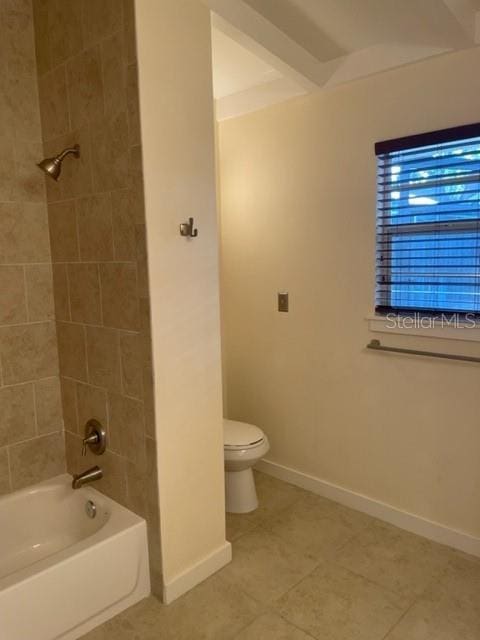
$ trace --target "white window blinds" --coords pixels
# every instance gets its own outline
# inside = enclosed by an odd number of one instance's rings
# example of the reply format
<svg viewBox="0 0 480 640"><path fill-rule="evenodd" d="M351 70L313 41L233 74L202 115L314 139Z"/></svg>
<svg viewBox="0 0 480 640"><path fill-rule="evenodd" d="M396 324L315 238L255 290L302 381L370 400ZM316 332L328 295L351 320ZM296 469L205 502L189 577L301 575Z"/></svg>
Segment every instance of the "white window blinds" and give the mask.
<svg viewBox="0 0 480 640"><path fill-rule="evenodd" d="M380 312L439 312L480 313L480 123L378 143L375 148L377 156L377 240L376 263L376 309Z"/></svg>

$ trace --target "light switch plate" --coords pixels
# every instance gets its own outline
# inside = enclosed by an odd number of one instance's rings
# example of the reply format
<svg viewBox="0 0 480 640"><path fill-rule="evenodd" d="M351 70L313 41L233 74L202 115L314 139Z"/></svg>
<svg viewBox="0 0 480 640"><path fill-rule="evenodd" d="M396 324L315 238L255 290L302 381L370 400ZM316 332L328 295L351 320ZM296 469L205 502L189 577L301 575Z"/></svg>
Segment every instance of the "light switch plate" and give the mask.
<svg viewBox="0 0 480 640"><path fill-rule="evenodd" d="M288 292L278 293L278 294L278 311L281 312L288 312L289 310L289 296Z"/></svg>

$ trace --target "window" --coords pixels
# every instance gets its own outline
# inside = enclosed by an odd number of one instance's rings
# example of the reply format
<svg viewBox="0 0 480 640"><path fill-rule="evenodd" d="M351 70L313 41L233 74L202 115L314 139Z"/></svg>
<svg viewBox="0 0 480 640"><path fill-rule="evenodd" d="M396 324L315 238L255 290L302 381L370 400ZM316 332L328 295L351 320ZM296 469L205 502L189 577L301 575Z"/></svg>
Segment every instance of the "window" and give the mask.
<svg viewBox="0 0 480 640"><path fill-rule="evenodd" d="M375 147L377 158L377 241L376 264L376 311L381 313L404 312L480 314L480 123L378 143Z"/></svg>

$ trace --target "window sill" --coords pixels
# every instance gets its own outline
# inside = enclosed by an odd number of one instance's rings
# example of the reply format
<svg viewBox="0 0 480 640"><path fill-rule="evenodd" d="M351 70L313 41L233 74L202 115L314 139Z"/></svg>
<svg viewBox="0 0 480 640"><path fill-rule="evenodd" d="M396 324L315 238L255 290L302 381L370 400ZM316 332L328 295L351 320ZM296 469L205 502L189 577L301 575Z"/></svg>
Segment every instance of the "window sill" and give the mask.
<svg viewBox="0 0 480 640"><path fill-rule="evenodd" d="M387 316L372 314L365 318L367 321L371 332L398 334L450 340L457 340L475 342L480 342L480 323L472 324L473 323L458 322L457 326L449 325L442 325L442 321L431 318L422 318L403 318L392 320L392 316Z"/></svg>

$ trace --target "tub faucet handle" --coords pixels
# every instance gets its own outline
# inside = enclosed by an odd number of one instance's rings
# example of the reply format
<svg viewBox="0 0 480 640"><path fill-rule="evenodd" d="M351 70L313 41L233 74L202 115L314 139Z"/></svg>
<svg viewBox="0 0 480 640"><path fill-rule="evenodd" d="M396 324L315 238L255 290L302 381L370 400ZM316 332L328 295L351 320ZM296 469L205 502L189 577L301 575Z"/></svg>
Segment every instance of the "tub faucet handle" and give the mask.
<svg viewBox="0 0 480 640"><path fill-rule="evenodd" d="M85 436L82 443L82 456L86 456L88 446L91 452L97 455L100 455L104 453L106 449L106 430L96 419L90 419L85 426Z"/></svg>
<svg viewBox="0 0 480 640"><path fill-rule="evenodd" d="M97 444L99 440L99 435L95 432L90 435L89 436L84 438L82 444L82 456L86 456L87 450L87 446Z"/></svg>

